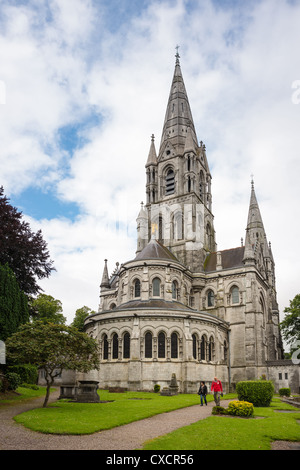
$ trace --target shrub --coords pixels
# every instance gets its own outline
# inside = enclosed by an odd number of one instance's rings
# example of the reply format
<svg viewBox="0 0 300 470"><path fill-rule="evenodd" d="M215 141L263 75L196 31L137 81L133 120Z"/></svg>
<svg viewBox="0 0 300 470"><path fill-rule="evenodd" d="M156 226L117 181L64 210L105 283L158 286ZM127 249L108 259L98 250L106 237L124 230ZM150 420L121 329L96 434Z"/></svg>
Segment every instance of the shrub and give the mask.
<svg viewBox="0 0 300 470"><path fill-rule="evenodd" d="M155 384L154 387L154 392L157 393L160 391L160 385L159 384Z"/></svg>
<svg viewBox="0 0 300 470"><path fill-rule="evenodd" d="M212 410L212 414L215 415L226 415L227 413L227 412L226 408L225 408L221 406L214 406Z"/></svg>
<svg viewBox="0 0 300 470"><path fill-rule="evenodd" d="M280 389L279 390L279 395L281 396L285 396L289 397L291 395L291 391L290 388L282 388Z"/></svg>
<svg viewBox="0 0 300 470"><path fill-rule="evenodd" d="M39 386L34 384L22 383L20 386L24 388L35 390L39 390Z"/></svg>
<svg viewBox="0 0 300 470"><path fill-rule="evenodd" d="M254 412L254 408L253 404L245 401L241 401L235 400L229 403L227 411L227 414L237 416L243 416L245 417L252 416Z"/></svg>
<svg viewBox="0 0 300 470"><path fill-rule="evenodd" d="M5 375L1 373L0 374L0 391L1 393L5 393L9 388L9 383Z"/></svg>
<svg viewBox="0 0 300 470"><path fill-rule="evenodd" d="M239 401L246 401L251 403L255 406L265 407L270 405L274 392L274 384L270 381L263 380L259 381L242 381L237 383L236 390L238 397Z"/></svg>
<svg viewBox="0 0 300 470"><path fill-rule="evenodd" d="M8 371L11 372L17 373L20 377L22 382L29 384L36 384L38 379L38 371L37 367L31 364L19 364L21 365L16 365L8 367Z"/></svg>
<svg viewBox="0 0 300 470"><path fill-rule="evenodd" d="M8 390L12 390L15 391L21 383L21 379L19 375L17 373L9 372L5 374L5 376L9 384L8 386Z"/></svg>

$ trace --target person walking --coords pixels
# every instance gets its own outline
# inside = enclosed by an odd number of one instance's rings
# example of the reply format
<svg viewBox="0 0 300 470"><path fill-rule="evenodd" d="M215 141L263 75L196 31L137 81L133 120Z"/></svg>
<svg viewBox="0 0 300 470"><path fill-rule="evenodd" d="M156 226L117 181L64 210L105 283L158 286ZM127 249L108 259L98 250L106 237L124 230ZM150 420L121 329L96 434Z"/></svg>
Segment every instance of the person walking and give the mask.
<svg viewBox="0 0 300 470"><path fill-rule="evenodd" d="M206 386L204 381L203 380L200 384L200 385L198 393L200 396L201 402L201 406L203 406L203 400L204 402L207 407L207 402L206 398L207 392L207 386Z"/></svg>
<svg viewBox="0 0 300 470"><path fill-rule="evenodd" d="M214 399L216 406L220 406L220 395L224 396L223 395L223 390L221 381L216 378L218 377L214 377L214 381L212 383L211 387L211 391L213 391L214 395Z"/></svg>

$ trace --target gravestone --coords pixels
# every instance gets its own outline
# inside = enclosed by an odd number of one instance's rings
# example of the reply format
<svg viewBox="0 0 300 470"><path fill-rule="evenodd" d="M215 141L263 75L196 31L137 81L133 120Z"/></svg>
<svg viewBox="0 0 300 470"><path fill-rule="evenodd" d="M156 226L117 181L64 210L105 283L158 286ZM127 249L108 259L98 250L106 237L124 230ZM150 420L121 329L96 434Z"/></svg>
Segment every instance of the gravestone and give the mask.
<svg viewBox="0 0 300 470"><path fill-rule="evenodd" d="M75 399L76 397L77 392L76 379L76 375L75 371L71 370L63 370L62 375L62 382L60 386L60 394L59 399Z"/></svg>
<svg viewBox="0 0 300 470"><path fill-rule="evenodd" d="M177 374L173 373L171 379L170 385L168 387L164 387L160 393L160 395L166 396L170 396L177 395L178 393L179 387L177 383L176 375Z"/></svg>
<svg viewBox="0 0 300 470"><path fill-rule="evenodd" d="M99 381L89 380L82 380L80 381L79 382L79 386L77 390L76 401L80 403L98 403L100 402L100 398L97 392L98 386Z"/></svg>

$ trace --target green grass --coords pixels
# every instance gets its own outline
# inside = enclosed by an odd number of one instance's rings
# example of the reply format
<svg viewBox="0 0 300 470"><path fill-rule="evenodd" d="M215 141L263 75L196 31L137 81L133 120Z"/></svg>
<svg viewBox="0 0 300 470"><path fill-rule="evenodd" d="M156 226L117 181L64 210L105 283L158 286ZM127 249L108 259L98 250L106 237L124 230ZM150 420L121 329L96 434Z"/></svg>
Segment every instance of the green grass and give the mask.
<svg viewBox="0 0 300 470"><path fill-rule="evenodd" d="M142 392L110 393L105 389L100 392L100 401L115 400L107 403L93 403L87 404L75 403L65 400L58 401L45 408L40 408L17 415L14 420L33 430L45 433L64 434L90 434L101 430L108 429L152 416L158 414L193 405L199 404L199 396L191 394L181 394L170 397L162 396L156 393ZM233 397L236 395L224 395L224 399ZM213 397L209 395L208 400L212 401Z"/></svg>
<svg viewBox="0 0 300 470"><path fill-rule="evenodd" d="M300 441L300 428L297 420L300 420L300 409L285 403L275 396L270 407L260 408L256 407L254 418L241 418L222 416L212 416L145 443L144 450L267 450L271 448L271 441L278 440ZM182 394L171 397L165 397L155 393L141 392L111 393L107 391L100 391L100 397L101 401L115 400L106 403L84 404L63 400L58 401L45 408L34 409L16 416L15 421L35 431L57 434L89 434L122 425L158 414L193 405L199 404L199 396L190 394ZM234 399L237 395L227 394L223 399ZM293 412L285 413L275 412L279 409ZM213 401L213 397L209 394L208 401Z"/></svg>
<svg viewBox="0 0 300 470"><path fill-rule="evenodd" d="M18 402L18 403L27 400L37 398L43 396L45 396L46 391L46 387L44 387L40 386L38 390L34 390L27 388L22 387L18 387L16 391L18 393L16 394L13 392L9 392L5 394L3 393L0 394L0 407L4 405L12 405Z"/></svg>
<svg viewBox="0 0 300 470"><path fill-rule="evenodd" d="M282 403L278 398L274 398L270 407L261 408L257 407L254 412L254 418L241 418L222 416L212 416L193 424L186 426L166 435L147 442L144 446L143 450L269 450L271 447L271 442L277 440L300 441L300 427L296 420L300 420L300 409L287 404ZM275 409L279 409L289 411L293 409L294 413L284 413L276 412Z"/></svg>

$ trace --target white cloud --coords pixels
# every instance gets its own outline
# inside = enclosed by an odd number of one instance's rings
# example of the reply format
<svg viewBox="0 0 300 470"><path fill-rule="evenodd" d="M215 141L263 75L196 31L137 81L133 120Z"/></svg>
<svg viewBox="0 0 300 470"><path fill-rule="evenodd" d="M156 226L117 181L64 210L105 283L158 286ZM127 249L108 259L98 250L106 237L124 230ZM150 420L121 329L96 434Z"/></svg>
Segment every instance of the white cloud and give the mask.
<svg viewBox="0 0 300 470"><path fill-rule="evenodd" d="M47 9L45 3L30 1L26 7L13 8L7 3L2 7L4 28L0 38L1 79L6 82L8 104L0 106L1 121L0 136L3 143L0 157L1 183L9 195L33 185L52 185L62 200L76 202L81 209L81 215L73 222L63 219L31 221L37 227L41 227L58 271L42 284L44 290L60 299L71 321L76 309L85 304L96 309L104 259L108 257L110 270L114 269L115 262L124 262L135 256L135 223L140 201L145 199L145 165L150 145L150 136L154 132L158 149L174 65L175 46L179 42L182 70L199 139L204 141L213 179L213 207L218 246L222 249L238 246L245 232L250 194L250 174L254 174L255 186L268 238L271 242L276 264L278 298L282 310L298 292L299 264L295 244L300 235L300 223L297 216L299 199L299 130L300 106L292 103L292 83L300 78L295 47L299 41L300 5L283 1L278 4L268 0L250 3L233 9L217 8L210 2L165 1L149 2L142 12L123 23L115 12L119 27L111 33L104 20L105 9L101 2L77 0L51 0ZM58 128L82 121L94 111L100 118L99 123L81 131L86 142L71 155L58 146ZM122 236L116 236L115 220L120 222ZM70 164L69 175L65 170L66 162Z"/></svg>

